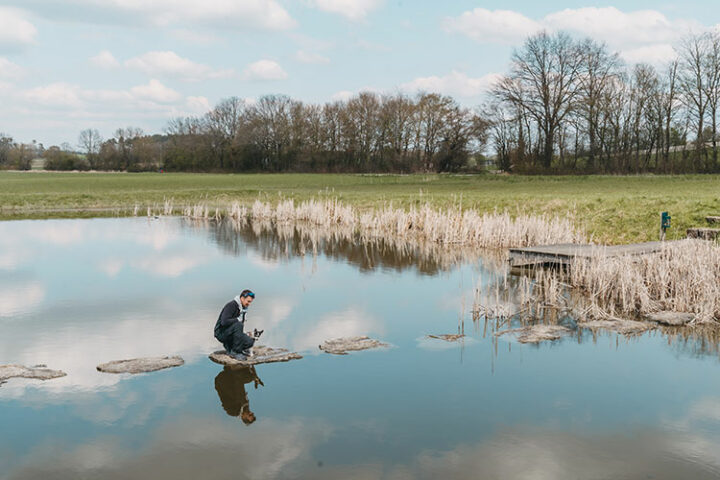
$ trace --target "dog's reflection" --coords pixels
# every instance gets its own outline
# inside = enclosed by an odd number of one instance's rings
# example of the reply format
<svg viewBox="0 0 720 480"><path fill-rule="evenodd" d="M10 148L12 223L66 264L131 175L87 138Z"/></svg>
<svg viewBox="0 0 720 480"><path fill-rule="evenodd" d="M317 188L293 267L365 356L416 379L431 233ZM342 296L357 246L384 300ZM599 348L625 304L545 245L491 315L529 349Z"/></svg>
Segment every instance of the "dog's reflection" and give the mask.
<svg viewBox="0 0 720 480"><path fill-rule="evenodd" d="M256 416L250 409L248 397L245 387L246 384L253 383L256 390L259 385L265 386L258 376L253 366L243 367L233 367L225 366L223 370L215 377L215 387L221 402L222 406L228 415L235 417L239 416L246 425L250 425L256 420Z"/></svg>

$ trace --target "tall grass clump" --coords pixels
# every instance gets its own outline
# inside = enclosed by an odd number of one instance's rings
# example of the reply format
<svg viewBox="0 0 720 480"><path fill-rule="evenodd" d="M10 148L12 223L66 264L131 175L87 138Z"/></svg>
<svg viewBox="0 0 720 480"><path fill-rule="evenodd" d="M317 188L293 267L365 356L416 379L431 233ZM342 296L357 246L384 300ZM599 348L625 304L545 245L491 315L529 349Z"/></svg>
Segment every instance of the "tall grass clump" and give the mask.
<svg viewBox="0 0 720 480"><path fill-rule="evenodd" d="M365 239L381 237L403 239L407 241L423 241L445 245L465 245L486 248L500 248L557 243L567 243L583 241L584 237L572 224L571 220L557 217L520 215L514 218L507 213L480 214L472 210L464 210L458 207L441 210L428 205L401 210L390 205L376 210L362 211L334 200L309 200L297 204L292 200L281 201L276 204L256 200L249 209L236 204L231 205L224 215L236 220L271 221L276 224L291 223L304 223L323 228L341 226L349 228ZM209 214L208 208L201 205L184 209L184 214L189 217L200 218Z"/></svg>

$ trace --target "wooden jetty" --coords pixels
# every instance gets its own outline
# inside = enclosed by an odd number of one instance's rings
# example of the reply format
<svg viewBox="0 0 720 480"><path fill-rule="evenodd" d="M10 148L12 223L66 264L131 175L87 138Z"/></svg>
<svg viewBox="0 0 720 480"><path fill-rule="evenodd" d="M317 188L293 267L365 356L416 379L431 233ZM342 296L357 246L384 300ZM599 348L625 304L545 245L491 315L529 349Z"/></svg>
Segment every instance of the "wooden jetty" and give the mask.
<svg viewBox="0 0 720 480"><path fill-rule="evenodd" d="M560 244L536 246L521 248L510 248L509 262L511 267L523 267L537 265L569 265L575 258L589 258L597 254L613 257L628 255L640 255L659 251L666 242L656 241L642 243L611 246L580 244Z"/></svg>

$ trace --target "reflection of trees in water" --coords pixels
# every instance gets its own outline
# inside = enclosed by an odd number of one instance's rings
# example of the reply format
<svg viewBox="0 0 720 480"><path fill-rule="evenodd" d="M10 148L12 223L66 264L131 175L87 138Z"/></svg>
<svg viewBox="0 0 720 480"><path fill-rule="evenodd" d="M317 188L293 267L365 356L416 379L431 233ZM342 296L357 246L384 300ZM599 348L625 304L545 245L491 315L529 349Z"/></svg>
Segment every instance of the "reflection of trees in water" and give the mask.
<svg viewBox="0 0 720 480"><path fill-rule="evenodd" d="M482 258L484 266L488 268L504 268L505 252L484 250L462 246L452 246L427 243L410 242L386 237L380 238L366 238L358 234L351 228L339 226L331 228L324 228L301 223L289 224L279 224L269 221L242 222L231 220L218 221L186 220L185 224L197 228L207 228L214 241L225 251L236 256L252 251L258 252L263 259L275 262L297 256L321 254L335 260L342 260L356 266L362 271L369 271L379 268L384 268L402 271L413 268L423 274L432 275L460 264L477 262Z"/></svg>

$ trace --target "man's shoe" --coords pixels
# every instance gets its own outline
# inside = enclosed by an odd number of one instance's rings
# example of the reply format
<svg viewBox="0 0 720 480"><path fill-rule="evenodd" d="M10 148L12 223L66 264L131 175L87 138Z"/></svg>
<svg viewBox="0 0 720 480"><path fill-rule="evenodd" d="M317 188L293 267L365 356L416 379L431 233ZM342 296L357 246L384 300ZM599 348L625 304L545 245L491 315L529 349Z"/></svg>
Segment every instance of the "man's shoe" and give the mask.
<svg viewBox="0 0 720 480"><path fill-rule="evenodd" d="M248 357L244 352L240 353L231 351L228 354L230 357L236 360L243 361L247 361Z"/></svg>
<svg viewBox="0 0 720 480"><path fill-rule="evenodd" d="M252 349L246 349L241 352L241 354L247 358L253 357L253 354Z"/></svg>

